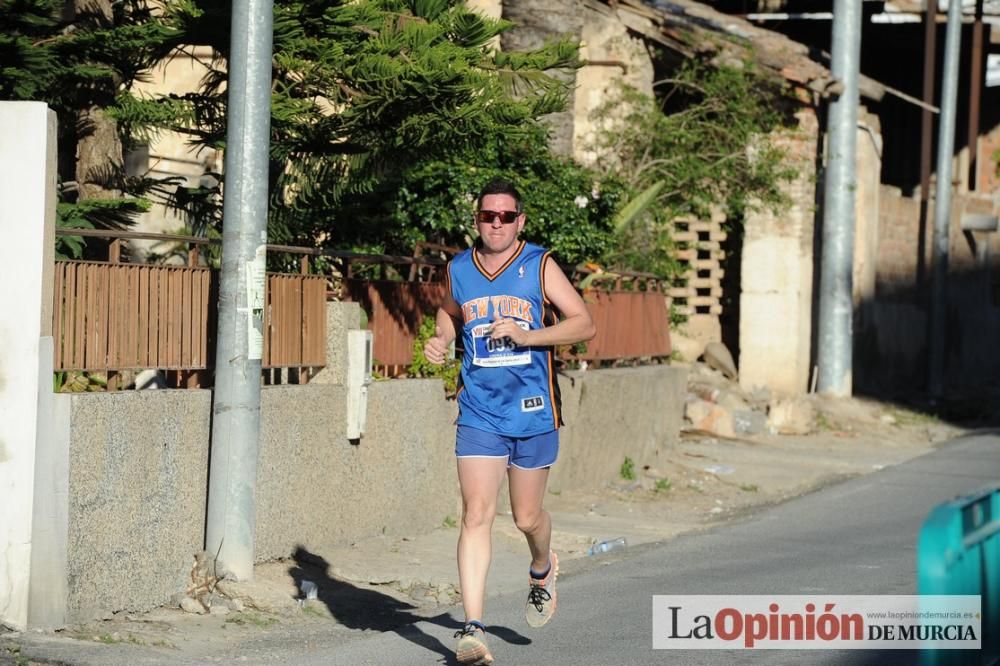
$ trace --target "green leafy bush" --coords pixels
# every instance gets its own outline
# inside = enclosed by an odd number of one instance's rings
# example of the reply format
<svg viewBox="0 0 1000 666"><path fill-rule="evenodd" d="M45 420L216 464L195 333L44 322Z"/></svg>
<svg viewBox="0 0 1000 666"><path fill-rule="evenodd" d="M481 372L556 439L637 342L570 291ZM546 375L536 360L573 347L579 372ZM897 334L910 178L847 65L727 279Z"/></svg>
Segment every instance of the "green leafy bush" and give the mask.
<svg viewBox="0 0 1000 666"><path fill-rule="evenodd" d="M59 202L56 209L56 226L65 229L87 229L100 228L112 230L123 230L131 226L136 215L149 210L150 202L146 199L134 198L132 199L91 199L79 201L75 203ZM84 237L74 236L57 236L55 240L55 257L60 260L84 258L86 243Z"/></svg>
<svg viewBox="0 0 1000 666"><path fill-rule="evenodd" d="M148 134L133 130L135 125L121 120L128 112L123 104L132 99L122 92L145 78L167 50L175 34L154 18L161 8L143 0L120 0L97 4L65 2L58 0L19 0L0 4L0 99L14 101L44 101L58 117L58 201L56 223L59 228L122 230L133 225L138 215L150 209L149 196L156 193L157 183L148 177L127 175L121 155L131 147L148 139ZM103 258L107 242L99 241L88 246L81 237L59 236L54 240L58 259Z"/></svg>
<svg viewBox="0 0 1000 666"><path fill-rule="evenodd" d="M784 92L765 79L750 60L738 68L688 60L668 78L660 81L655 97L623 84L597 111L594 119L610 129L598 135L591 148L597 156L597 162L622 175L632 187L640 189L662 182L656 200L671 218L686 214L706 217L716 206L735 219L751 208L777 208L787 203L781 186L796 174L785 163L785 151L765 139L769 132L790 124Z"/></svg>
<svg viewBox="0 0 1000 666"><path fill-rule="evenodd" d="M668 277L679 271L672 234L673 221L686 215L706 219L716 210L721 210L731 222L739 223L747 211L757 209L777 210L788 203L781 187L796 174L786 165L784 151L766 139L768 133L788 123L783 91L762 77L750 60L737 68L688 60L660 82L653 97L623 84L595 113L595 122L607 130L598 134L589 148L596 157L595 164L620 177L635 191L655 189L655 203L626 224L620 225L609 263Z"/></svg>
<svg viewBox="0 0 1000 666"><path fill-rule="evenodd" d="M96 392L106 390L108 382L106 376L98 373L79 371L60 371L53 374L53 391L63 393Z"/></svg>
<svg viewBox="0 0 1000 666"><path fill-rule="evenodd" d="M354 246L390 252L409 253L416 242L427 241L467 248L475 238L472 217L477 191L491 178L502 177L514 183L523 194L527 221L522 237L550 249L559 261L566 264L603 260L615 248L613 217L631 193L616 177L600 177L594 171L549 153L543 132L536 132L520 140L503 142L498 138L485 149L420 163L406 170L398 186L381 192L378 197L346 196L343 200L345 215L356 222L349 231L341 230L341 238Z"/></svg>
<svg viewBox="0 0 1000 666"><path fill-rule="evenodd" d="M447 360L441 365L434 364L427 360L423 350L425 344L435 333L436 322L434 316L425 316L413 346L413 360L408 370L410 377L439 378L443 380L446 393L450 396L454 396L457 391L457 384L461 367L461 361L456 359Z"/></svg>
<svg viewBox="0 0 1000 666"><path fill-rule="evenodd" d="M276 0L274 10L270 135L269 240L274 243L372 251L411 252L421 233L392 225L386 218L405 171L426 161L445 158L462 151L473 153L492 141L511 142L537 131L536 119L563 108L571 88L549 71L577 68L579 45L570 39L553 39L531 51L499 52L491 44L513 24L471 10L464 0L363 0L328 2ZM167 3L156 18L171 38L163 43L168 52L177 44L210 47L219 57L203 63L206 67L198 92L151 98L122 95L117 105L119 122L135 133L168 129L184 134L199 148L223 150L226 138L227 59L230 47L230 3L224 0L186 0ZM211 188L199 188L171 200L192 228L219 224L221 200Z"/></svg>

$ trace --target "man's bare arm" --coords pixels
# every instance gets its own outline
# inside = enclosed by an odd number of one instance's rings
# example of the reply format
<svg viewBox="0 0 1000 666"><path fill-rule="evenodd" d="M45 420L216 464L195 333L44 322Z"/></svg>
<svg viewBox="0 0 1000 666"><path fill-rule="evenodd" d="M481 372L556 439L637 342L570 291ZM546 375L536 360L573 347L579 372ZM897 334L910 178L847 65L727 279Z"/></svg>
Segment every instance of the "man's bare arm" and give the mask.
<svg viewBox="0 0 1000 666"><path fill-rule="evenodd" d="M446 292L444 300L438 309L435 318L436 322L435 335L426 342L424 348L424 354L428 361L434 364L442 364L448 352L448 347L457 335L456 321L461 321L461 309L450 294Z"/></svg>
<svg viewBox="0 0 1000 666"><path fill-rule="evenodd" d="M553 326L524 331L513 319L499 319L491 326L491 337L497 339L508 337L518 346L549 346L575 343L592 339L597 332L585 303L554 260L548 258L544 268L544 295L559 311L563 316L562 320Z"/></svg>

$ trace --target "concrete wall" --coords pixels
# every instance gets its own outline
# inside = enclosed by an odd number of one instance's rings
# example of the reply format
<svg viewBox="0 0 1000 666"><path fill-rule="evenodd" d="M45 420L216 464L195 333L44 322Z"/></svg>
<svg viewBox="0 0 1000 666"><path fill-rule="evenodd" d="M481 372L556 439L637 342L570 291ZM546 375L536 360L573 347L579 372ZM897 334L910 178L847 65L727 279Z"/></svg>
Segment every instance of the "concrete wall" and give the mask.
<svg viewBox="0 0 1000 666"><path fill-rule="evenodd" d="M767 386L781 393L791 394L807 392L812 374L813 309L819 278L817 270L821 245L816 241L818 218L816 168L820 129L814 110L803 108L797 115L799 126L796 131L783 131L773 138L784 147L800 175L785 188L793 206L777 215L756 213L747 216L741 268L740 339L740 382L743 387ZM874 298L881 257L880 185L882 140L878 117L861 108L857 133L853 286L853 300L856 311L856 328L871 329L885 323L864 305Z"/></svg>
<svg viewBox="0 0 1000 666"><path fill-rule="evenodd" d="M460 504L454 458L456 403L445 399L441 381L413 379L378 382L369 387L368 430L356 446L345 439L345 388L339 385L274 386L263 389L261 442L257 494L256 560L263 561L287 557L299 545L318 553L326 547L382 534L409 535L437 527L446 516L459 517ZM209 448L210 391L157 390L75 395L72 399L70 460L69 621L81 621L124 610L136 611L161 605L187 585L193 554L203 547ZM561 378L566 422L560 458L551 478L552 488L594 487L615 479L625 455L641 465L655 465L660 454L675 443L681 420L687 370L665 366L592 371Z"/></svg>
<svg viewBox="0 0 1000 666"><path fill-rule="evenodd" d="M853 286L853 302L856 310L862 302L874 299L876 281L880 214L879 209L881 166L881 157L883 144L878 116L870 113L863 106L860 110L857 134L856 160L855 217Z"/></svg>
<svg viewBox="0 0 1000 666"><path fill-rule="evenodd" d="M438 527L446 515L457 516L457 494L454 468L455 402L445 400L441 381L418 379L377 382L368 387L368 429L356 446L345 438L346 393L343 386L268 387L262 395L262 426L257 511L257 561L287 557L299 544L317 553L327 546L383 534L411 534Z"/></svg>
<svg viewBox="0 0 1000 666"><path fill-rule="evenodd" d="M500 18L502 14L502 0L467 0L466 4L471 10L493 18Z"/></svg>
<svg viewBox="0 0 1000 666"><path fill-rule="evenodd" d="M20 629L32 624L48 626L62 622L63 614L66 515L58 500L66 493L65 420L58 420L61 405L52 392L53 360L52 315L54 232L56 193L56 115L42 102L0 102L0 227L4 235L0 256L5 286L0 291L0 622Z"/></svg>
<svg viewBox="0 0 1000 666"><path fill-rule="evenodd" d="M660 455L676 444L682 422L687 380L687 368L666 366L649 366L637 368L575 372L559 377L566 426L560 434L560 457L551 474L550 485L551 489L599 487L619 477L619 471L625 457L629 456L640 470L643 465L656 467Z"/></svg>
<svg viewBox="0 0 1000 666"><path fill-rule="evenodd" d="M327 336L325 357L326 365L310 380L310 384L345 384L348 364L348 356L346 340L348 330L356 330L361 328L361 309L359 303L347 302L326 302L326 320Z"/></svg>
<svg viewBox="0 0 1000 666"><path fill-rule="evenodd" d="M807 391L810 372L810 351L812 320L814 230L816 213L816 154L819 131L818 120L812 108L802 108L797 115L799 126L794 130L782 130L770 138L788 151L788 160L800 175L785 187L793 205L778 214L759 212L747 214L741 264L740 340L739 373L741 386L748 389L764 385L779 393L794 394Z"/></svg>
<svg viewBox="0 0 1000 666"><path fill-rule="evenodd" d="M72 400L71 422L69 500L69 574L68 621L86 621L112 612L144 610L165 603L173 593L184 589L189 580L193 554L203 548L206 508L211 402L210 390L159 390L75 395Z"/></svg>

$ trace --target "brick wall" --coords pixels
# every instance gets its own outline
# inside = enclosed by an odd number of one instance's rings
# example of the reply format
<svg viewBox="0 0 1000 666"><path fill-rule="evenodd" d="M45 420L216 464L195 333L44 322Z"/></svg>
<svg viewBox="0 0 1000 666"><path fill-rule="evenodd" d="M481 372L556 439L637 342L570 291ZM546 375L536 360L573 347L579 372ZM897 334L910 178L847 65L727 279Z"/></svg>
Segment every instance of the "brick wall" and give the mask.
<svg viewBox="0 0 1000 666"><path fill-rule="evenodd" d="M920 200L902 196L897 188L883 186L880 192L875 298L860 304L855 335L855 375L857 387L862 391L899 393L925 386L927 349L926 333L933 236L933 200L922 223ZM1000 233L962 232L961 223L963 213L998 213L1000 204L989 197L959 194L953 197L949 238L949 261L947 303L946 364L947 382L953 391L994 383L1000 371L1000 355L995 352L1000 335Z"/></svg>
<svg viewBox="0 0 1000 666"><path fill-rule="evenodd" d="M903 196L898 188L883 185L880 194L878 260L876 274L876 299L902 300L913 302L927 286L926 278L930 270L933 229L934 200L929 201L927 217L923 222L924 238L921 242L921 202L916 198ZM986 234L978 232L971 234L961 231L962 215L973 213L999 214L1000 204L987 197L957 194L952 198L951 223L949 238L949 274L958 275L983 271L982 261L977 258L977 251L983 243L988 244L988 253L995 269L1000 258L1000 233Z"/></svg>
<svg viewBox="0 0 1000 666"><path fill-rule="evenodd" d="M876 298L907 302L914 296L918 281L924 269L918 259L920 255L920 236L921 208L919 199L904 197L898 188L883 185L880 192L878 245L876 275ZM926 242L925 256L929 257L930 242Z"/></svg>

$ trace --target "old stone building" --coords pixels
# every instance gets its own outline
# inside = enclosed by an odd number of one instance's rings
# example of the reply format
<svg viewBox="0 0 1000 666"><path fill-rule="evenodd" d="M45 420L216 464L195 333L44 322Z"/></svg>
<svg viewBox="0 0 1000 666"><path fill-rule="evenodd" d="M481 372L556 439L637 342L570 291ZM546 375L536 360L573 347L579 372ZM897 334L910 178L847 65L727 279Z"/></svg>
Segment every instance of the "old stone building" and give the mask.
<svg viewBox="0 0 1000 666"><path fill-rule="evenodd" d="M926 373L928 295L931 287L938 125L944 59L947 0L929 5L918 0L892 0L863 4L860 71L880 81L887 94L869 101L869 110L879 124L865 123L881 133L881 172L859 172L859 197L879 213L865 241L875 245L861 290L855 293L855 385L865 391L895 391L923 386ZM994 385L1000 365L992 343L1000 332L1000 272L997 265L998 235L995 230L1000 201L1000 5L995 0L962 3L956 105L948 263L946 355L947 383L958 389ZM722 11L743 16L759 26L778 31L820 53L830 50L832 2L721 0L713 4Z"/></svg>
<svg viewBox="0 0 1000 666"><path fill-rule="evenodd" d="M689 281L671 294L690 317L683 333L702 341L723 340L737 357L743 387L764 386L783 394L808 392L815 367L820 205L826 103L839 89L824 62L823 50L802 42L826 26L779 32L733 14L741 10L732 3L717 3L718 8L692 1L591 0L552 2L533 7L529 1L469 0L472 7L489 15L532 23L512 30L506 47L531 46L547 34L571 34L582 41L584 66L576 72L570 109L550 119L557 149L585 164L595 159L588 147L595 130L593 115L621 78L641 91L651 92L656 70L652 49L664 50L678 61L688 57L710 62L735 62L752 57L758 66L785 80L798 104L795 125L769 138L783 146L798 176L786 189L793 205L779 213L752 213L727 236L721 219L681 221L676 235L690 246L683 254L690 267ZM911 388L921 382L926 345L926 278L929 255L927 202L921 203L919 181L913 181L914 164L919 161L921 104L909 80L888 75L903 64L885 62L888 44L875 45L877 66L861 66L862 108L858 125L854 286L856 358L855 385L872 391ZM988 339L1000 333L1000 282L995 264L1000 252L999 234L961 229L961 220L973 213L995 215L998 209L996 173L987 157L1000 142L995 88L986 90L981 133L976 171L970 179L968 142L959 142L952 240L951 380L975 384L997 374L1000 360L989 354ZM165 135L149 146L148 166L155 174L182 175L194 186L221 167L221 155L193 152L180 137ZM162 65L162 79L149 84L149 92L178 92L193 89L211 54L191 50ZM150 214L146 227L175 228L181 222L161 210ZM905 62L915 62L916 52L903 50ZM987 44L997 41L995 29L988 32Z"/></svg>

